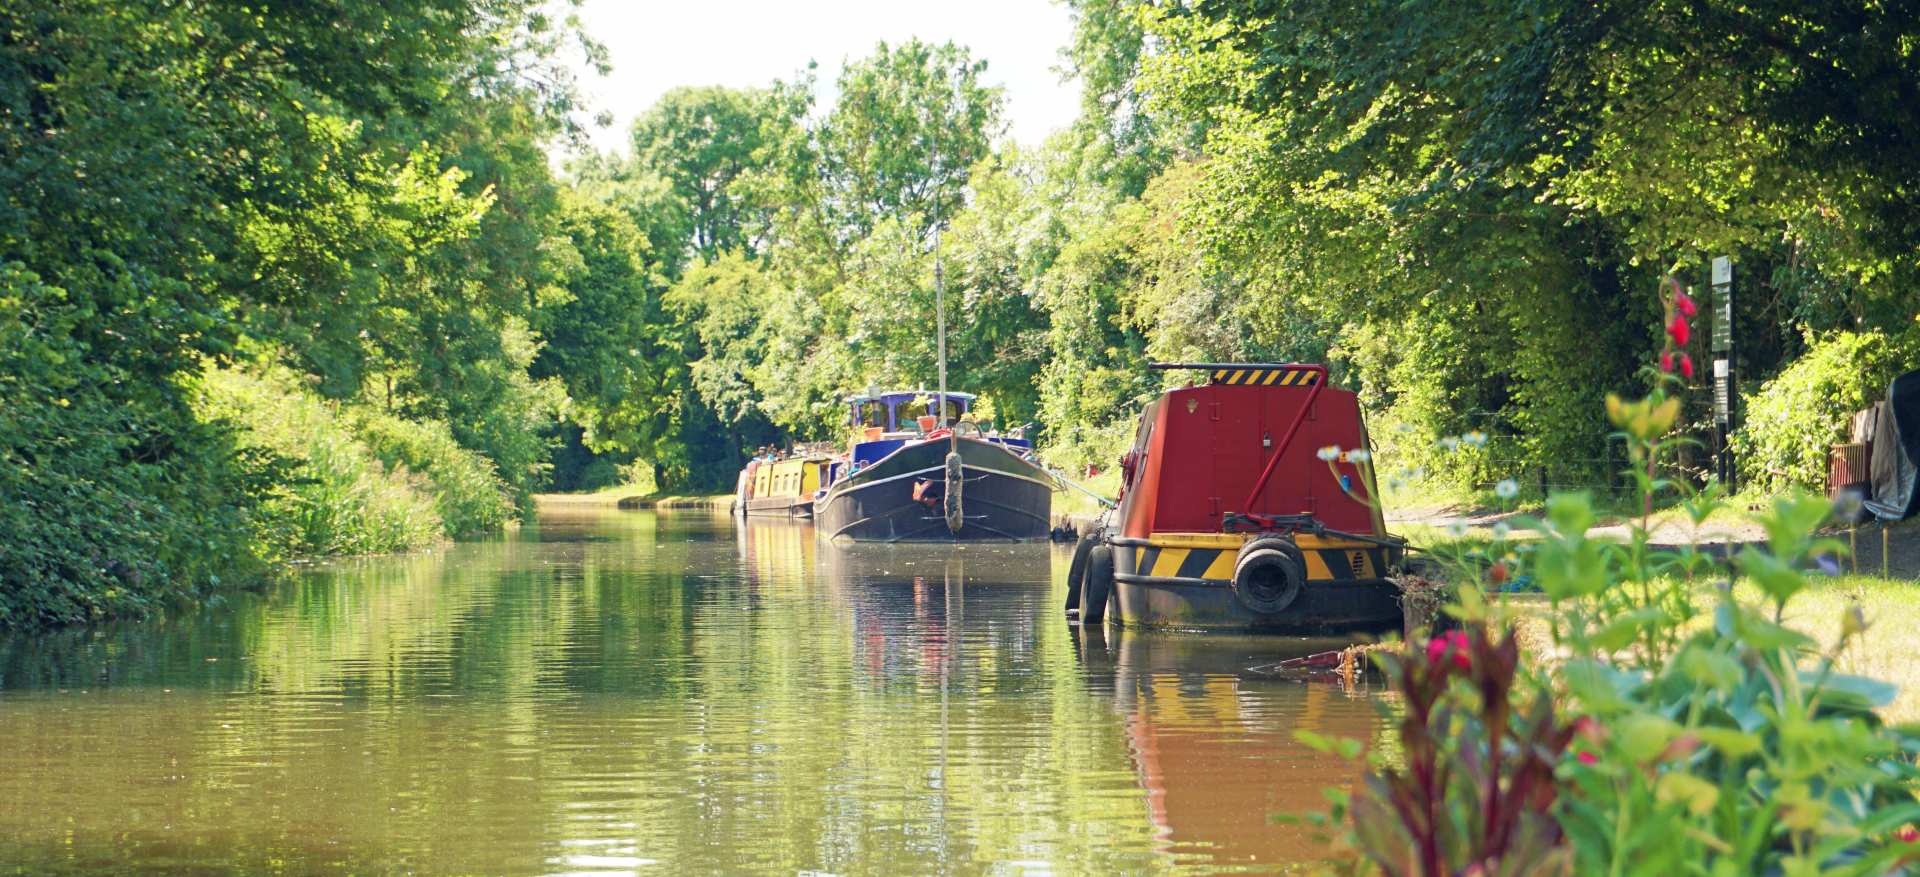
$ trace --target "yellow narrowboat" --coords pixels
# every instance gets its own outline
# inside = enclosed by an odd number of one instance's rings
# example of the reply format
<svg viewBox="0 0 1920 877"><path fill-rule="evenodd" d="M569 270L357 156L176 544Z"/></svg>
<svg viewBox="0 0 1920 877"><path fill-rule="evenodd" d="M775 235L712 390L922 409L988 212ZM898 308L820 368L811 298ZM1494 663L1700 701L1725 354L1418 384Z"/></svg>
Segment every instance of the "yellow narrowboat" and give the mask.
<svg viewBox="0 0 1920 877"><path fill-rule="evenodd" d="M735 513L748 516L809 517L813 514L815 500L822 488L832 482L838 461L828 456L804 455L781 460L753 460L741 473L734 503Z"/></svg>

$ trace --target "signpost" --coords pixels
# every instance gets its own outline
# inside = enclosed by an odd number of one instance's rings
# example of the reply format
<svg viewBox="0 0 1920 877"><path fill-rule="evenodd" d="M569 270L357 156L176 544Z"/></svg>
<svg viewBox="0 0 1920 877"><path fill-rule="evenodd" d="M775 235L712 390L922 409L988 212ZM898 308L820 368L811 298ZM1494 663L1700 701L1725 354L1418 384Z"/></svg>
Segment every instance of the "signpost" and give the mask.
<svg viewBox="0 0 1920 877"><path fill-rule="evenodd" d="M1717 475L1730 492L1734 488L1734 468L1728 443L1733 421L1732 415L1735 401L1733 375L1731 366L1733 345L1732 318L1732 272L1730 256L1713 259L1711 273L1713 294L1712 305L1711 350L1715 356L1713 364L1715 418L1718 447L1716 455Z"/></svg>

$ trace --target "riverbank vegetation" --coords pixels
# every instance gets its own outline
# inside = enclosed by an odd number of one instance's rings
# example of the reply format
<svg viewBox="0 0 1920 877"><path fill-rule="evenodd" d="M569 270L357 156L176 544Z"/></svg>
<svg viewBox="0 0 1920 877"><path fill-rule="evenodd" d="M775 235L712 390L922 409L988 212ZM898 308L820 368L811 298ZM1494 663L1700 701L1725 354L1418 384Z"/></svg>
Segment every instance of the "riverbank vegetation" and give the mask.
<svg viewBox="0 0 1920 877"><path fill-rule="evenodd" d="M1607 418L1623 438L1642 513L1619 539L1595 537L1596 512L1588 493L1555 493L1542 518L1523 522L1536 538L1510 543L1505 535L1430 555L1432 567L1401 580L1408 595L1450 594L1446 614L1417 620L1406 647L1376 653L1397 701L1386 711L1393 736L1356 788L1328 790L1333 809L1319 824L1336 829L1339 871L1372 874L1658 874L1686 868L1709 874L1902 874L1920 846L1913 753L1920 744L1914 727L1888 723L1900 689L1882 678L1847 673L1851 666L1876 666L1866 641L1871 625L1861 600L1814 599L1810 574L1846 552L1847 545L1817 532L1832 514L1829 499L1807 494L1777 498L1758 520L1766 541L1720 559L1691 543L1664 549L1653 544L1652 509L1663 494L1699 526L1726 502L1717 482L1698 490L1676 475L1681 385L1664 368L1690 335L1688 298L1676 284L1663 299L1667 338L1651 392L1639 399L1606 398ZM1518 580L1540 591L1547 603L1521 612L1491 594ZM1358 758L1364 742L1305 736L1327 753ZM1831 615L1823 637L1808 631L1809 610Z"/></svg>
<svg viewBox="0 0 1920 877"><path fill-rule="evenodd" d="M146 611L171 598L254 577L290 555L381 550L506 524L541 490L596 490L642 469L662 493L723 491L752 448L839 437L842 394L867 386L931 384L934 254L947 274L952 376L1000 426L1032 425L1051 461L1072 471L1109 464L1158 382L1146 360L1320 360L1363 394L1385 465L1442 492L1515 479L1524 492L1615 482L1625 452L1586 416L1660 345L1647 294L1668 271L1704 295L1707 259L1730 254L1736 266L1735 367L1746 395L1734 448L1746 479L1774 489L1813 483L1844 415L1914 360L1920 218L1914 18L1886 9L1678 3L1450 7L1411 17L1392 4L1284 5L1242 0L1163 6L1131 0L1070 0L1077 27L1062 64L1083 89L1080 118L1042 143L1012 144L986 60L947 42L881 44L823 84L809 66L755 89L691 85L669 93L633 125L628 150L585 154L568 57L609 60L553 6L528 0L383 0L301 10L29 0L0 9L0 506L0 625L59 623ZM1681 345L1674 373L1702 390L1711 358L1704 330ZM1709 435L1711 394L1693 392L1679 421L1692 436ZM1486 445L1439 466L1438 436L1483 433Z"/></svg>

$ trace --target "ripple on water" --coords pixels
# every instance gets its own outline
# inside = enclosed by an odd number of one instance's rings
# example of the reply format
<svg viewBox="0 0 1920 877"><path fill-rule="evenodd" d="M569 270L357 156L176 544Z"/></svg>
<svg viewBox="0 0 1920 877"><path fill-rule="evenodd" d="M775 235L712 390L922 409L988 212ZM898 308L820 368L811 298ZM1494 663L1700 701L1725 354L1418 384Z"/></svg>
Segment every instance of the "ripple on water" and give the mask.
<svg viewBox="0 0 1920 877"><path fill-rule="evenodd" d="M282 588L169 620L0 642L0 858L30 873L178 872L596 874L768 871L829 873L1275 870L1316 852L1304 835L1270 823L1270 814L1319 806L1319 787L1352 777L1292 742L1296 728L1372 740L1381 726L1367 695L1247 673L1301 643L1081 633L1059 619L1066 555L1060 547L829 546L802 523L741 524L705 516L565 510L507 537L427 554L316 565Z"/></svg>

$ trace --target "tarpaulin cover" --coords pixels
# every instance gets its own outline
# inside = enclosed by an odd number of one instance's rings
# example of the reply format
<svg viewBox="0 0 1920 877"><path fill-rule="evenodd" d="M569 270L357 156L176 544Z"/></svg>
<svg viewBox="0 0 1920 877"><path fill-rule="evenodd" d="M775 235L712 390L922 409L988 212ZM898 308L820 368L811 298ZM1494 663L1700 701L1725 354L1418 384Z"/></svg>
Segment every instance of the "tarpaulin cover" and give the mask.
<svg viewBox="0 0 1920 877"><path fill-rule="evenodd" d="M1920 480L1920 370L1898 376L1890 385L1886 406L1875 427L1871 465L1872 497L1865 504L1865 509L1882 520L1903 520L1920 511L1920 490L1916 490L1916 482Z"/></svg>

